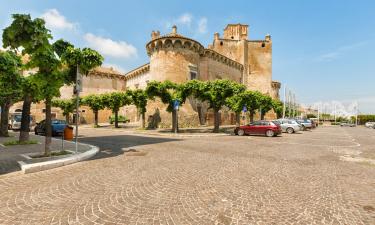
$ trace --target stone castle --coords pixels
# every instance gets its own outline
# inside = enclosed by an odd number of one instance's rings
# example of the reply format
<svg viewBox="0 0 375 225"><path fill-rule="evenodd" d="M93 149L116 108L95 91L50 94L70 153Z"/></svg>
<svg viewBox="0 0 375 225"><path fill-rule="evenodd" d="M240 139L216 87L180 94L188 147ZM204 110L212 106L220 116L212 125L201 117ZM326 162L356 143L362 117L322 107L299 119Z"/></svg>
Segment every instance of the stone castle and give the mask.
<svg viewBox="0 0 375 225"><path fill-rule="evenodd" d="M144 89L149 81L155 80L160 81L168 80L178 83L183 83L193 79L203 80L228 79L246 85L249 90L257 90L274 98L279 98L280 83L272 80L272 41L270 35L266 35L264 40L249 40L248 25L238 24L227 24L222 38L219 33L215 33L213 43L206 48L197 41L179 34L175 25L171 33L161 36L159 31L152 31L151 39L146 45L146 49L150 62L135 69L125 74L116 71L111 68L98 68L92 71L88 76L83 78L83 92L80 96L131 89ZM179 119L181 126L195 126L199 124L213 124L213 116L205 103L191 98L180 108ZM150 121L158 117L160 127L168 127L171 123L171 115L165 111L166 107L159 100L148 102L146 118ZM134 106L127 106L122 108L119 114L127 116L132 121L139 121L139 116ZM81 122L93 123L93 114L89 108L83 106L80 110ZM221 114L221 124L234 124L234 115L227 109L222 109ZM32 107L32 113L38 121L43 118L43 104L37 104ZM61 98L69 98L73 97L72 87L65 86L61 90ZM103 109L99 114L99 122L107 122L111 112ZM64 118L60 110L56 108L52 113L58 118ZM19 103L13 107L13 111L19 110L23 105ZM266 117L272 118L275 114L269 113Z"/></svg>

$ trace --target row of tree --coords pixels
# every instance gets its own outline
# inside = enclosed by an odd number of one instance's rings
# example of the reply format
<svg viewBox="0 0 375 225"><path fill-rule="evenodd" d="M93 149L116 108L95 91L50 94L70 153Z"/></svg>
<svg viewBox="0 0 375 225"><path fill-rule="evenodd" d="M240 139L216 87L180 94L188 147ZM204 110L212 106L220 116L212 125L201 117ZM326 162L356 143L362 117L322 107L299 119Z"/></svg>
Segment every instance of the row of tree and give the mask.
<svg viewBox="0 0 375 225"><path fill-rule="evenodd" d="M44 101L46 110L45 113L46 128L45 149L45 155L50 155L51 137L52 133L51 116L52 99L60 96L60 88L64 85L70 85L74 83L78 72L87 75L90 70L102 64L103 58L99 53L89 48L76 48L68 42L61 39L51 43L52 37L51 33L45 26L45 21L40 18L31 19L30 15L22 14L14 14L12 24L4 29L2 38L3 42L3 47L9 50L0 53L0 101L2 113L1 114L0 136L8 136L8 120L9 108L14 102L23 101L21 125L19 141L24 142L29 139L29 135L30 109L33 102ZM31 70L35 72L26 76L21 75L24 70ZM22 63L21 56L24 61Z"/></svg>
<svg viewBox="0 0 375 225"><path fill-rule="evenodd" d="M167 111L172 113L172 131L178 131L177 112L174 107L177 101L179 106L183 105L188 97L192 97L208 103L209 108L213 109L214 117L214 132L219 132L220 118L219 112L225 105L236 114L236 121L239 125L241 112L247 111L252 122L257 111L261 114L261 119L264 119L265 114L272 109L280 116L282 112L282 103L278 100L273 100L270 96L259 93L261 92L246 90L245 86L229 80L222 80L206 81L192 80L186 83L178 84L168 81L161 82L155 81L148 82L146 89L129 90L122 92L114 92L110 93L89 95L80 99L81 104L90 107L95 115L95 125L98 125L98 111L106 108L110 109L115 115L115 127L118 127L118 112L121 107L132 104L136 106L141 116L142 127L145 128L145 116L148 99L154 100L156 98L160 98L161 102L167 105ZM73 113L76 99L70 99L66 100L53 100L52 105L63 109L63 114L69 118L69 113Z"/></svg>

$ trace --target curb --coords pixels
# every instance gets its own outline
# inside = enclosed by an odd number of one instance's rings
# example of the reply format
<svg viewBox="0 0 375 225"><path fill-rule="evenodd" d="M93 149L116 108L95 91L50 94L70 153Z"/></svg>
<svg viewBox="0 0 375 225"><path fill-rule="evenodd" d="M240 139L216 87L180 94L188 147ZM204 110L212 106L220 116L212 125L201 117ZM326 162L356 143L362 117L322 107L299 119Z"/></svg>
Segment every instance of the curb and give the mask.
<svg viewBox="0 0 375 225"><path fill-rule="evenodd" d="M69 156L65 158L48 161L28 164L23 161L18 161L19 166L20 165L22 173L32 173L51 169L71 164L91 158L99 152L99 148L95 146L81 143L81 145L85 145L90 147L91 149L82 153Z"/></svg>
<svg viewBox="0 0 375 225"><path fill-rule="evenodd" d="M192 134L186 134L180 133L176 134L172 133L168 134L157 133L141 132L133 132L133 134L147 135L156 136L173 137L211 137L226 136L230 136L231 134L224 133L220 134L209 134L205 135L199 134L196 135Z"/></svg>

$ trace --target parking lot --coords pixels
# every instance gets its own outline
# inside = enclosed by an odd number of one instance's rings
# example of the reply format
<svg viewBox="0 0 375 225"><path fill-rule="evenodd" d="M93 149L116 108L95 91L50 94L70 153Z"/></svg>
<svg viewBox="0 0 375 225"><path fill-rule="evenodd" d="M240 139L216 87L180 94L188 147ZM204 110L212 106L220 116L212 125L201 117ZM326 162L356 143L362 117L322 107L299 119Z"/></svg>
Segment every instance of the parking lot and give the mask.
<svg viewBox="0 0 375 225"><path fill-rule="evenodd" d="M146 136L117 130L83 129L80 141L101 147L101 151L94 159L47 171L31 174L9 174L0 176L0 224L254 224L375 224L375 130L361 127L321 127L314 130L302 132L298 134L284 134L280 137L243 136L169 137Z"/></svg>

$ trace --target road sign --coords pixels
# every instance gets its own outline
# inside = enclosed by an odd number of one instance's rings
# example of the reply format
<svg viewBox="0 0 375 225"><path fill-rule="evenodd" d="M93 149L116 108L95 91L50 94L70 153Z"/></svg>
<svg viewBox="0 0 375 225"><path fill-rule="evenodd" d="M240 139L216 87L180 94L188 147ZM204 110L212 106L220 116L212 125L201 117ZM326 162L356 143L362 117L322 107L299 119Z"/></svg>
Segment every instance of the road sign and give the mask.
<svg viewBox="0 0 375 225"><path fill-rule="evenodd" d="M244 105L242 110L243 112L247 112L247 107Z"/></svg>
<svg viewBox="0 0 375 225"><path fill-rule="evenodd" d="M178 100L174 100L173 102L173 106L174 110L178 110L179 108L179 104L180 104Z"/></svg>

